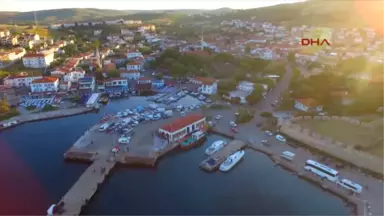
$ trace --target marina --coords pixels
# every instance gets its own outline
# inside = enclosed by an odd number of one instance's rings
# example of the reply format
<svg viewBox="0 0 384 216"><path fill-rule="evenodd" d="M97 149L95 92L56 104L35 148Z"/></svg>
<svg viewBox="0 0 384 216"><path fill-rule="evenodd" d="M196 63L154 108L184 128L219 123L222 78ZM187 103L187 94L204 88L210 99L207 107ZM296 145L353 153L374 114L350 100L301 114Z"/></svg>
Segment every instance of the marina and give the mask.
<svg viewBox="0 0 384 216"><path fill-rule="evenodd" d="M201 162L200 167L204 170L210 172L212 172L218 169L221 163L222 163L232 154L242 149L246 146L246 143L242 141L238 140L234 140L229 142L226 146L219 151L214 153L214 154L203 161Z"/></svg>

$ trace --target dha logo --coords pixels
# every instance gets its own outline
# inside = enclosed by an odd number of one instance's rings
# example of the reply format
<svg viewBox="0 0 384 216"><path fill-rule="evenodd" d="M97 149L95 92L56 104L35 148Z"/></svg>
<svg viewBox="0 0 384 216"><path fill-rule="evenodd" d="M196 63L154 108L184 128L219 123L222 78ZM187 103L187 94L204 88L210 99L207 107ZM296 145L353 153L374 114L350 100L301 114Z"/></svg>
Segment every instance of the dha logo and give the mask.
<svg viewBox="0 0 384 216"><path fill-rule="evenodd" d="M316 40L314 40L310 38L302 38L301 41L301 45L304 46L313 46L315 44L318 46L322 46L323 44L327 44L329 46L331 45L328 41L327 39L322 39L321 41L318 37Z"/></svg>

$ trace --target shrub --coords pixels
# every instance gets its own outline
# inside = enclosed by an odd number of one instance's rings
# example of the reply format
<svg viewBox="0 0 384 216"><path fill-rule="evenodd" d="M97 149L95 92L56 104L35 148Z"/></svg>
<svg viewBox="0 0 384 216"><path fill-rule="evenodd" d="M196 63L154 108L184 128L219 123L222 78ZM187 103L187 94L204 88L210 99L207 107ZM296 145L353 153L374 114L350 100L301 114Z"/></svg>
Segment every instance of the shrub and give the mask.
<svg viewBox="0 0 384 216"><path fill-rule="evenodd" d="M272 113L268 112L263 112L259 115L262 117L268 118L272 117Z"/></svg>
<svg viewBox="0 0 384 216"><path fill-rule="evenodd" d="M31 111L36 109L37 107L33 105L31 105L25 108L30 111Z"/></svg>

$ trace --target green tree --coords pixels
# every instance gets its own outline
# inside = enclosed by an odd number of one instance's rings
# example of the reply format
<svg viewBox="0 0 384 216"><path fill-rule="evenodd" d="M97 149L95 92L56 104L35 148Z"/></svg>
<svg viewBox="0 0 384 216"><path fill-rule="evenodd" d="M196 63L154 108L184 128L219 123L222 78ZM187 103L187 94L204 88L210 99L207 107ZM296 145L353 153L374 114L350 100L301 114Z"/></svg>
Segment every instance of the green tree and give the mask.
<svg viewBox="0 0 384 216"><path fill-rule="evenodd" d="M259 115L262 117L269 118L273 116L271 112L263 112Z"/></svg>
<svg viewBox="0 0 384 216"><path fill-rule="evenodd" d="M250 54L251 48L248 46L245 47L245 52L246 54Z"/></svg>
<svg viewBox="0 0 384 216"><path fill-rule="evenodd" d="M95 74L94 72L95 78L98 82L99 81L104 80L104 78L103 74L101 70L96 70Z"/></svg>
<svg viewBox="0 0 384 216"><path fill-rule="evenodd" d="M255 87L251 94L246 97L247 102L251 105L253 105L259 102L262 98L262 94L264 90L262 86L260 85L255 85Z"/></svg>
<svg viewBox="0 0 384 216"><path fill-rule="evenodd" d="M235 90L237 85L237 82L236 81L231 79L232 80L221 80L218 84L218 93L221 95L225 94L225 95L229 93L231 91Z"/></svg>
<svg viewBox="0 0 384 216"><path fill-rule="evenodd" d="M293 63L297 61L296 60L295 53L293 52L289 52L287 58L288 61Z"/></svg>
<svg viewBox="0 0 384 216"><path fill-rule="evenodd" d="M111 69L113 70L109 70L107 73L107 76L113 78L120 77L120 74L118 70L114 69Z"/></svg>
<svg viewBox="0 0 384 216"><path fill-rule="evenodd" d="M8 113L10 111L10 107L7 101L5 100L0 100L0 112L1 114Z"/></svg>
<svg viewBox="0 0 384 216"><path fill-rule="evenodd" d="M140 48L139 47L139 51L143 54L145 55L150 54L152 53L152 49L149 47L145 46Z"/></svg>
<svg viewBox="0 0 384 216"><path fill-rule="evenodd" d="M181 78L186 76L188 71L187 71L185 66L182 64L178 62L174 62L176 63L172 64L171 71L172 77L177 78Z"/></svg>

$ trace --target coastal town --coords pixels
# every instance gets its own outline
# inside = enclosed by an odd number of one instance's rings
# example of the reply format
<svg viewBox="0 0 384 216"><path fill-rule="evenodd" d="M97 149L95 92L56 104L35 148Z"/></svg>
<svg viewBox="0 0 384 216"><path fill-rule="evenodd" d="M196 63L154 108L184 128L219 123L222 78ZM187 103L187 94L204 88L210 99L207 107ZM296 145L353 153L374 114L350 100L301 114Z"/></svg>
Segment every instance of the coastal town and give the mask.
<svg viewBox="0 0 384 216"><path fill-rule="evenodd" d="M212 173L218 170L226 173L240 165L244 155L251 151L263 152L276 164L298 177L314 183L322 189L342 198L351 208L351 215L383 215L383 106L383 37L374 28L335 28L305 25L289 27L268 22L251 20L225 20L215 23L196 23L176 30L142 20L126 20L122 19L84 22L69 22L52 24L47 28L62 35L58 37L43 36L33 32L37 26L28 27L22 32L16 31L14 27L0 29L0 96L1 100L0 119L0 131L26 123L89 113L103 113L103 117L95 124L90 126L62 156L68 161L84 161L91 164L61 199L47 208L47 215L79 215L117 164L154 167L171 152L183 153L201 146L212 133L223 138L210 144L205 150L205 159L195 166ZM134 101L140 99L140 103L133 102L131 107L121 107L115 112L106 114L105 109L112 104L121 101ZM198 33L194 35L182 36L182 30L191 27ZM313 39L317 42L314 46L302 43Z"/></svg>

